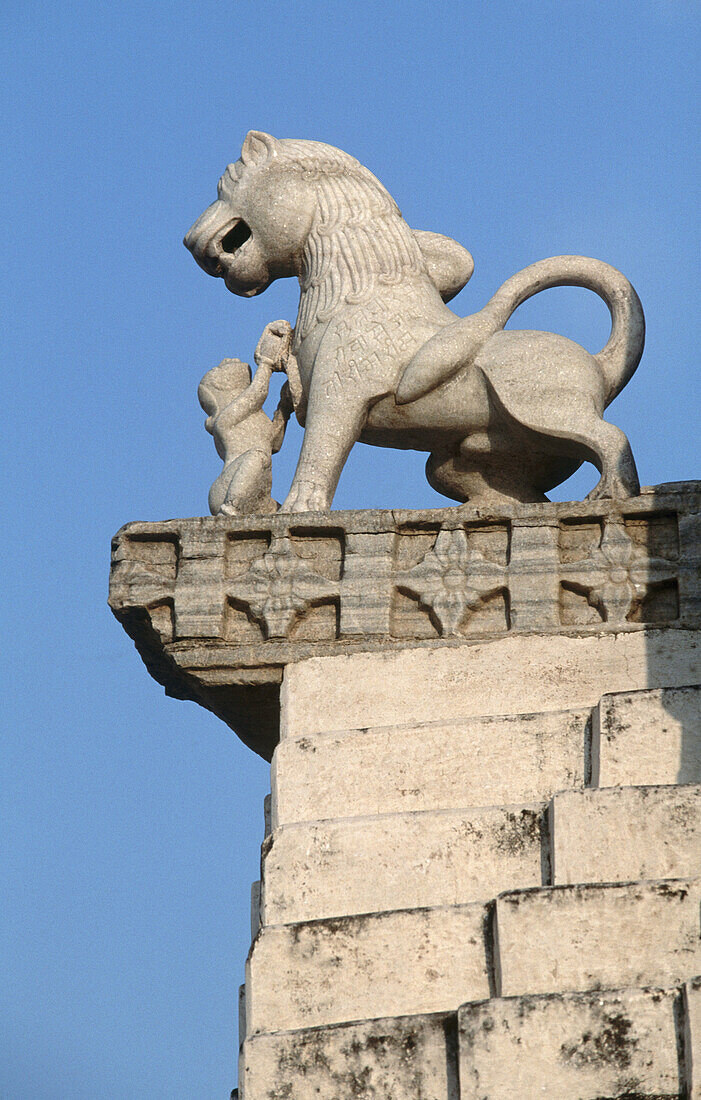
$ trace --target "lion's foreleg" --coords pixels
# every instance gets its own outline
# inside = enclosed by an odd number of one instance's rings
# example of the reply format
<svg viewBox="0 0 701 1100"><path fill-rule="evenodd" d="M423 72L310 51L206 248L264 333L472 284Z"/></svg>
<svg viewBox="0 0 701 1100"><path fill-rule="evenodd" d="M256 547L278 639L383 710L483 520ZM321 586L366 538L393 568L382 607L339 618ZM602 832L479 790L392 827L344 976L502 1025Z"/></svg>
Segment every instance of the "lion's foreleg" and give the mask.
<svg viewBox="0 0 701 1100"><path fill-rule="evenodd" d="M312 385L307 413L305 433L297 466L290 491L282 506L282 512L313 511L329 511L344 464L353 445L358 439L367 418L368 405L359 394L327 394L322 386Z"/></svg>

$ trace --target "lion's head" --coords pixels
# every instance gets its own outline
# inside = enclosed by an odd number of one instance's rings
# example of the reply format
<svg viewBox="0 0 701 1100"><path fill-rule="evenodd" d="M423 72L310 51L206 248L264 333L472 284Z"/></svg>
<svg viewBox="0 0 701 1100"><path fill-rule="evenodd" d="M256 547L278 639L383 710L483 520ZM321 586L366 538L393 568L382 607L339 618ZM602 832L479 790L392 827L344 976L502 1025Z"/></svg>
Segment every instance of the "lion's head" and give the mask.
<svg viewBox="0 0 701 1100"><path fill-rule="evenodd" d="M275 278L296 275L300 249L311 221L311 197L296 184L295 176L289 172L284 153L284 143L266 134L252 131L245 138L240 159L227 167L218 184L218 198L197 220L183 240L199 264L209 275L223 278L229 290L236 294L248 297L261 293Z"/></svg>
<svg viewBox="0 0 701 1100"><path fill-rule="evenodd" d="M468 250L439 234L414 231L405 222L393 198L374 175L349 154L321 142L296 139L280 139L252 130L244 140L240 159L227 168L218 185L218 198L194 224L183 241L200 265L210 275L223 278L230 292L248 297L261 293L275 278L298 276L304 295L297 326L298 338L313 322L331 314L340 302L358 303L372 296L377 285L393 285L410 276L430 278L446 302L468 281L474 266Z"/></svg>

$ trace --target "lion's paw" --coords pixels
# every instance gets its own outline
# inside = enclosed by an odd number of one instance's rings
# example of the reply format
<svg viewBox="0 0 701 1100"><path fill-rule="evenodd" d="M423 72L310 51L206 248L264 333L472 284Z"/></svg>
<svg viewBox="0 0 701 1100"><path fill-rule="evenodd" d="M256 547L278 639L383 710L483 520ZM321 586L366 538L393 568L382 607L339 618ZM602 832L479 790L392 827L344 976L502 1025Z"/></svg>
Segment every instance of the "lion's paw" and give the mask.
<svg viewBox="0 0 701 1100"><path fill-rule="evenodd" d="M587 495L585 499L589 501L594 501L611 499L616 500L625 500L640 493L636 475L627 478L614 474L609 473L602 476L599 481Z"/></svg>
<svg viewBox="0 0 701 1100"><path fill-rule="evenodd" d="M309 511L316 512L324 512L329 510L330 504L327 493L322 485L315 483L302 483L297 486L293 485L280 510L283 513L305 512Z"/></svg>

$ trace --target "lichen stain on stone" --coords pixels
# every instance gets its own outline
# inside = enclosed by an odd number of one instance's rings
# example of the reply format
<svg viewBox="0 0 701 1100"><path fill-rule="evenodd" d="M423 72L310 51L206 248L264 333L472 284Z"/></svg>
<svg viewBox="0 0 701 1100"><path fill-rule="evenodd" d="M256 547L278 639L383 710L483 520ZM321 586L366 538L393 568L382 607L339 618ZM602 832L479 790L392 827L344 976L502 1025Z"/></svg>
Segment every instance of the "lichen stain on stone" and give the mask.
<svg viewBox="0 0 701 1100"><path fill-rule="evenodd" d="M283 1050L278 1060L279 1069L286 1071L290 1069L298 1070L303 1073L307 1072L309 1068L329 1070L330 1066L325 1047L324 1037L320 1034L316 1035L312 1032L307 1032L302 1043L293 1042L288 1050Z"/></svg>
<svg viewBox="0 0 701 1100"><path fill-rule="evenodd" d="M632 1023L621 1011L603 1012L600 1030L584 1032L580 1041L573 1044L561 1044L560 1053L563 1060L570 1062L579 1067L611 1065L621 1069L629 1068L631 1061L631 1053L638 1040L630 1035Z"/></svg>
<svg viewBox="0 0 701 1100"><path fill-rule="evenodd" d="M474 822L467 820L463 820L455 826L455 831L459 839L465 840L469 839L477 842L483 839L483 831Z"/></svg>
<svg viewBox="0 0 701 1100"><path fill-rule="evenodd" d="M616 1089L615 1093L592 1097L592 1100L687 1100L686 1094L678 1093L652 1093L639 1091L637 1087L638 1081L633 1079L629 1087L628 1082L622 1082Z"/></svg>
<svg viewBox="0 0 701 1100"><path fill-rule="evenodd" d="M284 1083L274 1086L266 1092L266 1100L294 1100L295 1094L291 1078L302 1080L321 1097L319 1086L323 1083L323 1094L349 1100L392 1100L396 1088L404 1095L410 1095L417 1100L433 1100L434 1091L426 1091L421 1065L423 1046L418 1032L399 1027L364 1036L353 1035L338 1049L338 1058L328 1059L323 1052L324 1036L308 1032L277 1058L277 1071L281 1078L288 1078Z"/></svg>
<svg viewBox="0 0 701 1100"><path fill-rule="evenodd" d="M701 805L697 806L697 799L690 797L681 801L670 807L667 806L670 822L678 829L686 833L693 834L698 830L699 826L698 816Z"/></svg>
<svg viewBox="0 0 701 1100"><path fill-rule="evenodd" d="M618 716L618 711L613 712L609 711L606 714L603 731L607 742L612 743L621 734L625 733L630 727L630 723L625 722L622 718Z"/></svg>
<svg viewBox="0 0 701 1100"><path fill-rule="evenodd" d="M537 1011L543 999L542 997L528 996L519 997L517 1008L517 1016L520 1021ZM563 999L560 993L553 996Z"/></svg>
<svg viewBox="0 0 701 1100"><path fill-rule="evenodd" d="M652 890L660 896L671 900L684 901L688 895L688 887L681 885L676 886L669 882L652 883Z"/></svg>
<svg viewBox="0 0 701 1100"><path fill-rule="evenodd" d="M496 846L499 851L515 855L525 851L527 847L540 844L542 825L542 815L538 812L532 810L524 809L518 814L514 813L507 813L505 822L499 827L495 838Z"/></svg>

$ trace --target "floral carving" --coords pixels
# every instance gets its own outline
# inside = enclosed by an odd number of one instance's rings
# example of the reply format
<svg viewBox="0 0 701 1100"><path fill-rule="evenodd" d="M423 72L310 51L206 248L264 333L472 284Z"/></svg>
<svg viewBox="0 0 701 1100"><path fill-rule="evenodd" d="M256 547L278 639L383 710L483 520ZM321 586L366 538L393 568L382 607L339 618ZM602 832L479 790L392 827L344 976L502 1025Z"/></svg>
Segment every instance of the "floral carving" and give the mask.
<svg viewBox="0 0 701 1100"><path fill-rule="evenodd" d="M506 574L503 567L491 561L470 544L464 529L440 530L433 548L416 566L397 575L396 582L399 588L418 599L420 604L427 608L435 626L443 636L458 636L467 614L477 609L485 600L503 590L506 585Z"/></svg>
<svg viewBox="0 0 701 1100"><path fill-rule="evenodd" d="M264 555L253 563L247 573L237 581L235 590L228 595L235 602L246 606L253 617L261 624L268 639L285 639L293 624L310 606L332 600L338 596L338 585L310 569L303 558L296 554L288 536L274 537L269 548Z"/></svg>
<svg viewBox="0 0 701 1100"><path fill-rule="evenodd" d="M674 563L662 558L641 556L621 523L607 523L599 547L590 557L571 564L563 564L562 569L566 575L565 586L583 593L591 606L596 607L604 621L617 624L624 623L646 595L650 586L673 579L676 575Z"/></svg>

